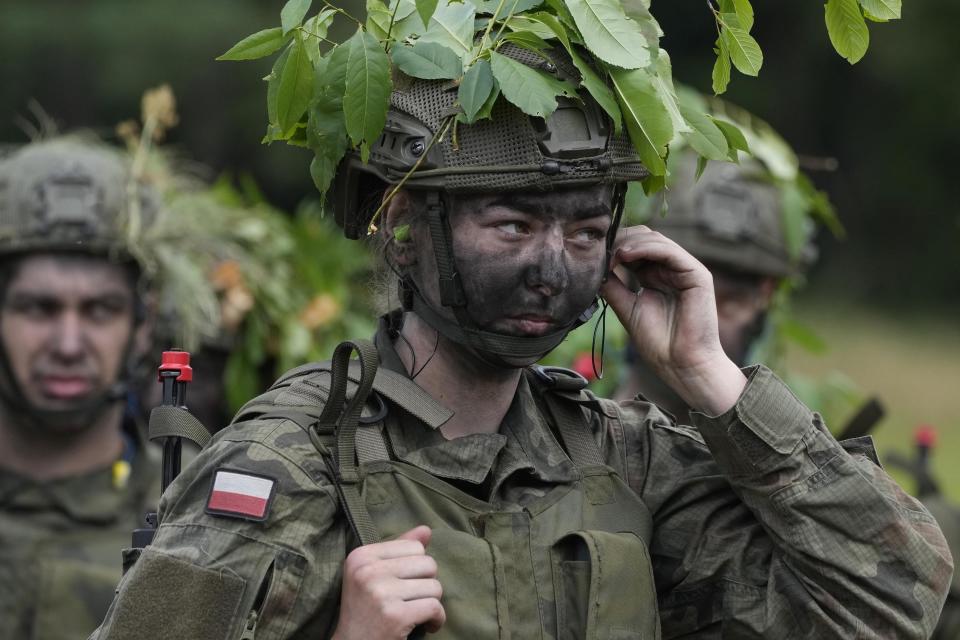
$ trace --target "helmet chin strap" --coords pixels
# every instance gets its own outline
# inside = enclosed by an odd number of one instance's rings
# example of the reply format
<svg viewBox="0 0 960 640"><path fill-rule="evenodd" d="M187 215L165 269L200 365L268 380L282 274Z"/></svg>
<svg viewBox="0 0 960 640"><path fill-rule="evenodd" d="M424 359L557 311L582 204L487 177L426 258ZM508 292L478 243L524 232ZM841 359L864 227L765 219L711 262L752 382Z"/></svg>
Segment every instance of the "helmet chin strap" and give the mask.
<svg viewBox="0 0 960 640"><path fill-rule="evenodd" d="M572 330L589 321L598 307L596 301L574 320L558 330L541 336L515 336L488 331L479 327L467 310L466 293L456 266L447 208L439 191L427 192L426 214L438 270L439 290L442 305L452 309L455 320L447 319L431 305L409 275L401 277L401 297L405 309L413 311L448 340L471 349L483 361L494 366L516 368L537 361L558 346ZM618 185L614 194L614 215L607 239L607 266L610 264L612 246L622 215L625 189Z"/></svg>

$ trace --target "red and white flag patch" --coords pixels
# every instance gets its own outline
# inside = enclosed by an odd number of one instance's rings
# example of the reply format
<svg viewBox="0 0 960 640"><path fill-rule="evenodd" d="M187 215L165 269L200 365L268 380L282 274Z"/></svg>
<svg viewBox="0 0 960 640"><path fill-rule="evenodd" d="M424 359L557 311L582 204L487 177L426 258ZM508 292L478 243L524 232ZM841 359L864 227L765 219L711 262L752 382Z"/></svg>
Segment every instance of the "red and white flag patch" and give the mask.
<svg viewBox="0 0 960 640"><path fill-rule="evenodd" d="M261 521L266 519L272 502L276 481L272 478L234 470L218 469L215 474L213 483L205 511L211 515L231 516L245 519Z"/></svg>

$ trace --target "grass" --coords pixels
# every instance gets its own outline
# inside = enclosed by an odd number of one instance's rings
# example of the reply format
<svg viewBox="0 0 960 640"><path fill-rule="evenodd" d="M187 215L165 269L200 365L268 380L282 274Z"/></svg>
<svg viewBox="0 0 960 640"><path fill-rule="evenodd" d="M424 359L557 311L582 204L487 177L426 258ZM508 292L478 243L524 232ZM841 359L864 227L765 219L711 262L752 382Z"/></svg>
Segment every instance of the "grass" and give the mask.
<svg viewBox="0 0 960 640"><path fill-rule="evenodd" d="M817 377L839 370L853 380L866 397L876 394L885 405L888 414L873 432L881 459L895 449L912 457L914 448L914 431L919 424L931 424L937 429L938 437L932 460L936 477L947 495L960 503L960 324L957 319L928 316L910 317L820 301L797 300L795 306L798 319L816 332L828 344L828 352L815 355L794 347L788 351L787 362L791 370ZM909 491L914 487L911 478L887 468Z"/></svg>

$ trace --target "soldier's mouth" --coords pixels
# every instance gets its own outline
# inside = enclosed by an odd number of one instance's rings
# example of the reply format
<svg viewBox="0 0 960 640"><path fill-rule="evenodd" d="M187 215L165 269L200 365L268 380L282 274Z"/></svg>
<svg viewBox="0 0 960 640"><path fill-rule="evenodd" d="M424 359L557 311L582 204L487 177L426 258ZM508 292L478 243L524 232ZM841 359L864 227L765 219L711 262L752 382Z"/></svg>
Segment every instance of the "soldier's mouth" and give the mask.
<svg viewBox="0 0 960 640"><path fill-rule="evenodd" d="M93 390L93 382L89 378L81 376L63 376L51 375L49 376L43 376L38 379L39 386L43 395L49 398L59 400L72 400L80 398L90 394Z"/></svg>
<svg viewBox="0 0 960 640"><path fill-rule="evenodd" d="M508 331L520 335L528 335L532 336L543 335L552 331L556 325L555 319L550 316L535 314L524 314L507 317L504 322Z"/></svg>

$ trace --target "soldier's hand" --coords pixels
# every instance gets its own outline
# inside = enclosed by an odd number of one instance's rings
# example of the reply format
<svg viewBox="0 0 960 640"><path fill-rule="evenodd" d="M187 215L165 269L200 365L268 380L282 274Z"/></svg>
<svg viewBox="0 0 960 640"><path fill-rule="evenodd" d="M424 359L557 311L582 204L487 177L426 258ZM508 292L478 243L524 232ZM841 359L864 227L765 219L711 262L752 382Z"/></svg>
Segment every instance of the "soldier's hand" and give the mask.
<svg viewBox="0 0 960 640"><path fill-rule="evenodd" d="M437 563L425 552L431 536L431 528L419 526L390 541L358 547L347 556L344 566L340 614L334 638L338 640L392 640L405 638L420 624L429 632L437 631L445 622L445 613L441 603L442 587L437 578Z"/></svg>
<svg viewBox="0 0 960 640"><path fill-rule="evenodd" d="M630 273L641 288L635 293L612 271L600 292L617 313L641 356L691 407L715 415L724 412L735 403L746 382L744 376L725 354L720 344L712 275L701 263L670 239L644 226L636 226L620 230L615 243L611 268L619 267Z"/></svg>

